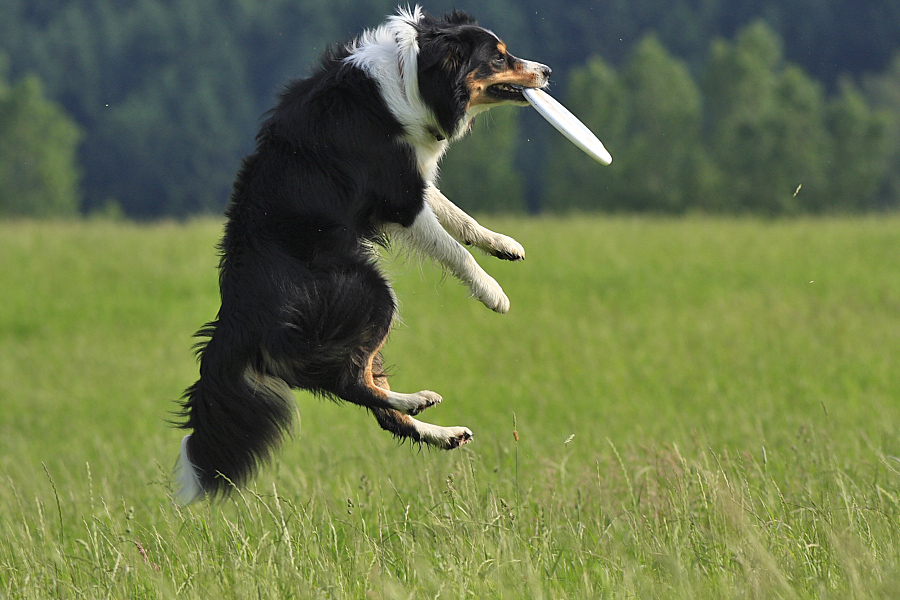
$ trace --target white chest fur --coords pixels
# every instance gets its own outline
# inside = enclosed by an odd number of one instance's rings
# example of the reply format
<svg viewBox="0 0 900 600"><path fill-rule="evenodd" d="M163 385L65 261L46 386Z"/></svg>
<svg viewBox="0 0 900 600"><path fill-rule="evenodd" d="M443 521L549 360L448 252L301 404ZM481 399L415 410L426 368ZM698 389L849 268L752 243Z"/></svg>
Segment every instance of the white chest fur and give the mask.
<svg viewBox="0 0 900 600"><path fill-rule="evenodd" d="M401 11L378 28L366 32L349 47L350 55L346 58L346 62L364 71L375 81L388 108L404 128L406 134L403 141L414 149L419 170L427 183L433 183L437 176L439 163L448 145L448 140L440 139L435 135L440 129L432 111L423 101L418 89L417 60L419 49L415 24L421 17L421 9L417 7L413 12Z"/></svg>

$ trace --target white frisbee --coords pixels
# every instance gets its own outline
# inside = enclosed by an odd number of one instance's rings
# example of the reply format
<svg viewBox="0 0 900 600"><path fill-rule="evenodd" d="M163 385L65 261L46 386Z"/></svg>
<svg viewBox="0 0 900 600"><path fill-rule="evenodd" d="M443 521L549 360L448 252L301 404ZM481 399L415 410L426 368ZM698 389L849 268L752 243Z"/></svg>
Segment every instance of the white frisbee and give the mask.
<svg viewBox="0 0 900 600"><path fill-rule="evenodd" d="M541 89L535 88L526 88L522 90L525 97L532 106L553 126L587 154L602 164L607 165L611 164L613 158L597 137L574 115L555 99Z"/></svg>

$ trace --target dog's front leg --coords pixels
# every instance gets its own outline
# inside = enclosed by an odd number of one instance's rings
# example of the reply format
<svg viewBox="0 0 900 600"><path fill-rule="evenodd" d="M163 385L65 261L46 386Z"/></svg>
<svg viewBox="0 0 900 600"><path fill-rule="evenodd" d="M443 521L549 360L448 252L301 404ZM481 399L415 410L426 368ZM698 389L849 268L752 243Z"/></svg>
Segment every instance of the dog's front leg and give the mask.
<svg viewBox="0 0 900 600"><path fill-rule="evenodd" d="M520 261L525 258L525 251L521 244L510 237L492 231L482 226L473 218L444 196L442 192L433 185L429 185L425 191L425 197L443 228L458 241L466 245L474 245L485 252L503 260Z"/></svg>
<svg viewBox="0 0 900 600"><path fill-rule="evenodd" d="M395 240L399 240L408 247L415 250L436 261L468 287L472 295L492 310L502 314L508 312L510 304L509 300L498 283L480 267L471 254L447 232L438 220L429 203L426 203L411 225L407 227L394 223L386 224L385 231Z"/></svg>

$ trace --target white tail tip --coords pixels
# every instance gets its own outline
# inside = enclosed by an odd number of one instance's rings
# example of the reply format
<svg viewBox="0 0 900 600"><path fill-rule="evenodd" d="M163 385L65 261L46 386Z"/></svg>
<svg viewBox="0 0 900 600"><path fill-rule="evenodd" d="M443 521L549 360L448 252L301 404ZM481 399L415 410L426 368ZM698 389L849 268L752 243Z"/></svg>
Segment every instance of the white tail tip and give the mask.
<svg viewBox="0 0 900 600"><path fill-rule="evenodd" d="M183 506L187 505L201 498L205 495L196 472L196 468L190 460L187 450L187 444L191 434L187 434L182 440L180 448L180 454L176 462L175 471L175 477L177 488L175 498L178 503Z"/></svg>

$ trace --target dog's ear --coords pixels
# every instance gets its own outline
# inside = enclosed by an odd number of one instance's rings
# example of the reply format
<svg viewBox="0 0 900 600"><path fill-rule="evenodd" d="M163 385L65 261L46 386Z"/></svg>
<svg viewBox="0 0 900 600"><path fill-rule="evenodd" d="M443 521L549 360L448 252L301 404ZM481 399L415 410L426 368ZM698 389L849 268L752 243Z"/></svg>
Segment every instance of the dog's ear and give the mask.
<svg viewBox="0 0 900 600"><path fill-rule="evenodd" d="M466 46L459 36L453 33L434 29L420 34L419 39L420 52L418 58L419 71L427 71L436 67L440 68L448 72L456 71L462 66L466 52Z"/></svg>
<svg viewBox="0 0 900 600"><path fill-rule="evenodd" d="M456 9L437 19L425 13L418 23L418 37L420 52L418 59L420 70L426 70L438 66L448 72L454 72L461 68L469 54L470 39L468 44L466 40L468 27L478 25L471 15Z"/></svg>

